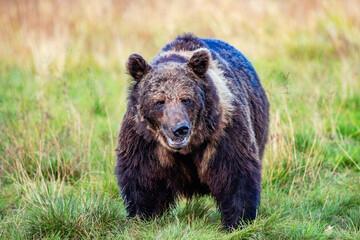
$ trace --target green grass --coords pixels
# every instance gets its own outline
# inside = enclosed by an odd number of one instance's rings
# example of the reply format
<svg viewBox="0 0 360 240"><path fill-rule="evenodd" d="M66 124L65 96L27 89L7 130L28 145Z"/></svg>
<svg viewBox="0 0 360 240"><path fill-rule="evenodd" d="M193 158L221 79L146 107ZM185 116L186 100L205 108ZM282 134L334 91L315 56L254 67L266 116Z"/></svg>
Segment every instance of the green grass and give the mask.
<svg viewBox="0 0 360 240"><path fill-rule="evenodd" d="M360 48L359 34L360 18L349 9L343 10L342 1L317 2L319 9L311 15L312 6L305 3L299 4L305 9L302 14L294 16L284 10L298 9L288 3L281 7L276 1L262 2L266 7L255 10L244 3L240 6L237 2L225 1L220 5L212 3L206 7L195 3L192 10L199 14L189 13L197 24L183 23L176 10L183 7L182 3L171 2L171 20L165 29L158 17L162 14L163 5L150 5L153 18L148 18L148 25L136 20L132 15L147 16L146 12L124 4L109 10L113 17L104 19L102 27L96 25L93 18L82 18L70 11L72 18L61 17L63 26L72 21L80 21L82 28L71 28L68 44L65 50L65 61L61 64L61 52L55 52L56 57L44 68L38 60L41 56L31 44L27 51L16 47L22 45L21 21L13 18L0 18L0 23L4 26L3 39L11 39L0 45L0 147L0 239L302 239L360 239ZM128 219L114 176L116 136L126 109L129 79L124 70L124 63L130 51L138 51L148 59L177 34L190 30L204 37L213 36L228 41L245 53L253 63L261 79L271 104L270 135L263 161L263 176L261 202L258 218L250 225L242 229L227 231L222 228L221 216L212 197L197 197L190 200L179 199L177 206L155 220ZM117 51L107 50L107 46L116 46L123 50L118 56ZM253 21L247 21L246 14L253 14ZM47 28L39 22L39 32ZM231 9L239 10L242 14L232 14ZM16 56L8 49L19 49ZM211 19L206 15L211 11Z"/></svg>

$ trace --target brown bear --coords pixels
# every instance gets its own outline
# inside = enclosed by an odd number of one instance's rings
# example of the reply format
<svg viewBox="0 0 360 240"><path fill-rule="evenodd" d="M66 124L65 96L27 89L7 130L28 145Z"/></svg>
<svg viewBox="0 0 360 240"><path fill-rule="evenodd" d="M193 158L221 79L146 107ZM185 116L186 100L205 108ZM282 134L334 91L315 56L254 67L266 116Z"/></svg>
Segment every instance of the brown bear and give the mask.
<svg viewBox="0 0 360 240"><path fill-rule="evenodd" d="M261 161L268 135L269 113L269 103L255 71L250 62L235 48L220 40L199 38L191 34L186 34L178 37L164 48L149 64L139 54L132 54L128 59L127 70L134 80L130 92L129 100L118 138L116 174L129 217L138 216L142 218L157 216L174 203L178 196L191 197L195 195L210 194L215 198L221 212L223 222L226 227L236 227L245 221L252 221L255 217L260 199L261 183Z"/></svg>

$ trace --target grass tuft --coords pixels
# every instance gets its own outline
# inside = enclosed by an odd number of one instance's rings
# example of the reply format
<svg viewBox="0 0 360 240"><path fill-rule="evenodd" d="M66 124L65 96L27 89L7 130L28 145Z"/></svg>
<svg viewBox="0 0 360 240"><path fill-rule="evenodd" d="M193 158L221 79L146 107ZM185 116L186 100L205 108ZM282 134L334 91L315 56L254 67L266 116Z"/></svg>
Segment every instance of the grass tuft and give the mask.
<svg viewBox="0 0 360 240"><path fill-rule="evenodd" d="M120 211L120 207L121 200L107 198L102 195L91 195L88 197L77 196L71 195L65 198L52 199L47 196L40 195L27 206L28 216L25 223L25 228L29 238L40 238L54 236L65 238L77 239L88 238L103 237L112 233L113 229L124 226L126 218Z"/></svg>

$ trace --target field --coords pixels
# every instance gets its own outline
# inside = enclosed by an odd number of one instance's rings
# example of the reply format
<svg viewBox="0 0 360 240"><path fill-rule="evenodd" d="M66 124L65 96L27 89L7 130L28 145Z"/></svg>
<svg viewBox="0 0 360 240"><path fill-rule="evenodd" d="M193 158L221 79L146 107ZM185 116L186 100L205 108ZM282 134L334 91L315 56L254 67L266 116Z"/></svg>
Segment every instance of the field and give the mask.
<svg viewBox="0 0 360 240"><path fill-rule="evenodd" d="M275 239L360 239L360 2L356 0L252 1L233 0L163 1L150 0L120 1L42 1L30 0L4 1L0 2L0 239ZM270 136L263 161L263 175L260 213L254 223L245 228L230 232L222 229L220 214L213 199L209 197L194 198L190 202L179 198L178 206L154 221L127 220L125 210L114 175L116 136L125 110L130 79L124 69L127 57L136 51L149 60L167 43L184 32L192 32L201 37L222 39L243 52L253 64L259 75L271 104Z"/></svg>

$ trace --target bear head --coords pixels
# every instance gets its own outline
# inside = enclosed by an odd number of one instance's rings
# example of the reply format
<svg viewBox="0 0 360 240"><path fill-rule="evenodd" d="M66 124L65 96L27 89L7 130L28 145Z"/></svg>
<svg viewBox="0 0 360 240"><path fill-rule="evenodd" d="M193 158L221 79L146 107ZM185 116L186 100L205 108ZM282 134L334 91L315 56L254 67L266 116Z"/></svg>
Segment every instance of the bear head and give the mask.
<svg viewBox="0 0 360 240"><path fill-rule="evenodd" d="M135 80L130 99L135 108L137 118L136 121L146 127L146 131L151 131L156 140L169 150L175 152L190 148L189 146L200 141L197 136L205 136L200 130L206 128L202 122L201 117L206 115L206 101L205 97L208 86L206 83L206 73L208 69L210 60L210 53L206 48L192 52L191 57L187 58L176 54L157 59L150 65L139 54L132 54L129 58L127 65L127 71Z"/></svg>

